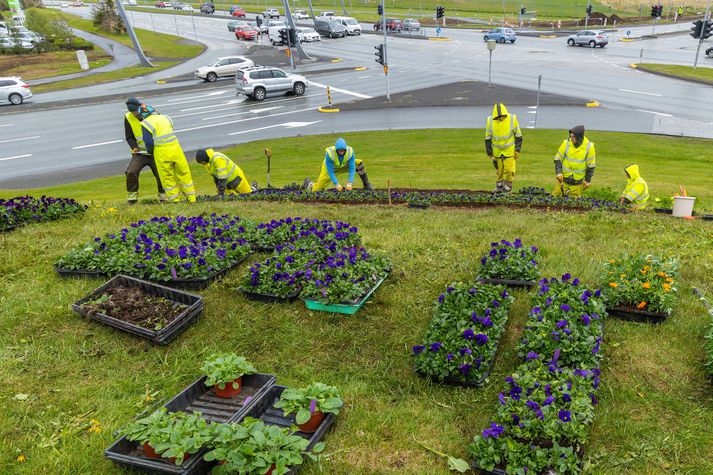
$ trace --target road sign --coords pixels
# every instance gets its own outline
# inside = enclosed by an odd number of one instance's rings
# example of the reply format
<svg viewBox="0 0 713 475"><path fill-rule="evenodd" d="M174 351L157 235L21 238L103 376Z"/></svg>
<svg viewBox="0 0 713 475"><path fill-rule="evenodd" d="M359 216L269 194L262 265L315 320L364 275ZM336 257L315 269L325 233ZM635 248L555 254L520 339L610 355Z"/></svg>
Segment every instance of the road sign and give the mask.
<svg viewBox="0 0 713 475"><path fill-rule="evenodd" d="M631 31L629 30L627 30L626 33L627 37L631 35Z"/></svg>
<svg viewBox="0 0 713 475"><path fill-rule="evenodd" d="M437 26L436 31L438 37L442 31L443 30L439 27L438 28Z"/></svg>
<svg viewBox="0 0 713 475"><path fill-rule="evenodd" d="M88 70L89 68L88 60L86 54L84 50L76 50L76 53L79 64L81 69L84 71Z"/></svg>
<svg viewBox="0 0 713 475"><path fill-rule="evenodd" d="M496 41L494 40L488 40L487 42L487 46L488 50L492 51L493 50L496 48Z"/></svg>

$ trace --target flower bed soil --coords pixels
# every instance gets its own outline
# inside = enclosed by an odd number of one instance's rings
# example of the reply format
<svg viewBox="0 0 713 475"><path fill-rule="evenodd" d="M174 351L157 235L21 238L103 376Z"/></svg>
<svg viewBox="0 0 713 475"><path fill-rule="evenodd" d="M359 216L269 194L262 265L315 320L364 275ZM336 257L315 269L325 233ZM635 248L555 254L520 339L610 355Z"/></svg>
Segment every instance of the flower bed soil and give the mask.
<svg viewBox="0 0 713 475"><path fill-rule="evenodd" d="M479 279L479 283L480 282L487 284L504 285L510 288L531 289L537 284L533 281L498 279Z"/></svg>
<svg viewBox="0 0 713 475"><path fill-rule="evenodd" d="M241 393L231 398L220 398L216 396L212 388L205 385L206 376L198 379L164 405L171 412L183 411L189 413L195 411L200 411L207 421L222 423L232 422L241 419L255 405L266 396L276 379L273 375L261 374L243 376ZM129 468L154 473L181 474L201 475L210 473L210 463L203 461L203 455L208 449L202 450L186 459L182 465L178 466L165 459L152 459L145 457L141 446L136 442L127 441L126 437L122 437L105 450L105 457L115 463Z"/></svg>
<svg viewBox="0 0 713 475"><path fill-rule="evenodd" d="M337 304L325 304L313 299L304 299L306 309L311 310L352 315L358 312L358 311L385 280L389 276L390 270L362 297L349 302L344 302Z"/></svg>
<svg viewBox="0 0 713 475"><path fill-rule="evenodd" d="M288 295L283 297L278 295L265 293L251 292L241 288L237 290L248 299L265 303L280 303L291 302L297 299L302 290L301 287L297 287Z"/></svg>
<svg viewBox="0 0 713 475"><path fill-rule="evenodd" d="M201 297L119 274L87 296L72 305L73 310L80 315L126 332L139 336L157 344L167 344L180 334L198 318L203 309L203 301ZM111 299L102 303L93 303L103 295L109 295ZM157 322L163 325L155 330ZM149 321L153 328L145 326Z"/></svg>
<svg viewBox="0 0 713 475"><path fill-rule="evenodd" d="M670 313L651 312L640 310L632 306L633 307L617 307L607 308L607 313L612 316L622 320L640 323L651 323L655 324L662 323L670 316Z"/></svg>

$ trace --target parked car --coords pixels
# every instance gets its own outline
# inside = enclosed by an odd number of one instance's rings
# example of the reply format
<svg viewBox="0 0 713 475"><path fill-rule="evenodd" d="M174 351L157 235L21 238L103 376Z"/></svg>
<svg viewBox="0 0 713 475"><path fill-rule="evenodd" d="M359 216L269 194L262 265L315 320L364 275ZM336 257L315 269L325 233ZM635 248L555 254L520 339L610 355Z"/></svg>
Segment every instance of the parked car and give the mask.
<svg viewBox="0 0 713 475"><path fill-rule="evenodd" d="M484 34L484 41L494 40L499 43L507 43L505 42L515 43L517 38L516 33L513 29L509 28L496 28Z"/></svg>
<svg viewBox="0 0 713 475"><path fill-rule="evenodd" d="M251 60L243 56L220 57L212 64L198 68L194 73L196 78L202 79L207 82L214 82L220 77L234 76L239 69L246 68L254 66L254 62Z"/></svg>
<svg viewBox="0 0 713 475"><path fill-rule="evenodd" d="M207 14L214 14L215 10L215 7L213 3L207 2L201 5L200 9L200 13Z"/></svg>
<svg viewBox="0 0 713 475"><path fill-rule="evenodd" d="M713 47L706 49L705 54L708 58L713 58Z"/></svg>
<svg viewBox="0 0 713 475"><path fill-rule="evenodd" d="M185 4L180 9L181 11L194 12L194 8L191 6L193 5Z"/></svg>
<svg viewBox="0 0 713 475"><path fill-rule="evenodd" d="M84 4L82 0L77 0L72 3L72 6L76 7L80 7L84 6Z"/></svg>
<svg viewBox="0 0 713 475"><path fill-rule="evenodd" d="M294 19L300 20L304 19L308 19L309 17L306 11L304 10L296 10L292 15Z"/></svg>
<svg viewBox="0 0 713 475"><path fill-rule="evenodd" d="M124 5L129 6L137 6L137 1L135 0L124 0L123 3Z"/></svg>
<svg viewBox="0 0 713 475"><path fill-rule="evenodd" d="M28 85L19 78L15 77L0 77L0 101L8 101L14 105L18 105L22 104L24 100L32 97L32 93Z"/></svg>
<svg viewBox="0 0 713 475"><path fill-rule="evenodd" d="M249 26L247 22L246 21L236 20L232 20L234 21L229 21L227 24L228 31L233 32L234 32L237 27L244 26Z"/></svg>
<svg viewBox="0 0 713 475"><path fill-rule="evenodd" d="M357 20L351 17L334 17L335 20L345 27L346 33L348 35L361 35L361 26Z"/></svg>
<svg viewBox="0 0 713 475"><path fill-rule="evenodd" d="M0 48L12 48L18 46L23 49L32 49L36 46L31 42L24 40L15 41L13 38L6 36L0 36Z"/></svg>
<svg viewBox="0 0 713 475"><path fill-rule="evenodd" d="M158 8L167 8L171 6L170 2L160 0L155 3L155 7Z"/></svg>
<svg viewBox="0 0 713 475"><path fill-rule="evenodd" d="M229 10L229 13L234 17L246 17L246 13L244 9L243 8L236 5L232 5Z"/></svg>
<svg viewBox="0 0 713 475"><path fill-rule="evenodd" d="M308 42L321 41L321 37L319 33L313 28L305 27L301 27L296 30L298 37L299 42Z"/></svg>
<svg viewBox="0 0 713 475"><path fill-rule="evenodd" d="M278 68L266 66L259 66L245 69L240 69L235 76L236 86L236 91L238 95L242 94L252 98L257 101L262 101L269 95L287 93L291 93L297 96L302 96L309 84L306 78L300 75L288 73Z"/></svg>
<svg viewBox="0 0 713 475"><path fill-rule="evenodd" d="M327 18L317 18L314 22L314 29L322 36L330 38L335 38L339 37L342 38L346 35L346 31L345 27L335 20Z"/></svg>
<svg viewBox="0 0 713 475"><path fill-rule="evenodd" d="M317 18L322 18L335 17L335 13L331 11L325 11L320 13L318 16L317 14Z"/></svg>
<svg viewBox="0 0 713 475"><path fill-rule="evenodd" d="M24 27L20 26L11 29L11 31L7 33L7 36L20 41L32 44L38 43L43 41L43 37L40 35Z"/></svg>
<svg viewBox="0 0 713 475"><path fill-rule="evenodd" d="M262 15L266 18L280 18L280 14L278 10L274 8L270 8L272 9L265 10Z"/></svg>
<svg viewBox="0 0 713 475"><path fill-rule="evenodd" d="M421 25L419 21L415 19L410 19L408 18L403 21L403 23L402 27L404 31L420 31L421 27Z"/></svg>
<svg viewBox="0 0 713 475"><path fill-rule="evenodd" d="M245 25L247 26L240 26L236 27L234 31L235 33L236 39L241 40L256 40L259 34L257 30L252 27Z"/></svg>
<svg viewBox="0 0 713 475"><path fill-rule="evenodd" d="M578 45L581 46L588 46L592 48L597 46L604 48L608 43L608 37L604 31L600 30L584 30L569 36L566 43L570 46Z"/></svg>
<svg viewBox="0 0 713 475"><path fill-rule="evenodd" d="M387 31L401 32L403 29L403 25L400 19L387 18L385 19L386 27ZM374 30L379 31L382 29L382 22L380 21L374 24Z"/></svg>

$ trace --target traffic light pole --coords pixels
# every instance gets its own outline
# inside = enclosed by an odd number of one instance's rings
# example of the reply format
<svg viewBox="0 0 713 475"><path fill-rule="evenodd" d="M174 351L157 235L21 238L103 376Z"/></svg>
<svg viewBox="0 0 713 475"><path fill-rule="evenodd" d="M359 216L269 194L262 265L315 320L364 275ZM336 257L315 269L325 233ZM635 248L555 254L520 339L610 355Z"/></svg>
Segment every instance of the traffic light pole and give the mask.
<svg viewBox="0 0 713 475"><path fill-rule="evenodd" d="M707 23L710 10L710 6L711 0L708 0L702 29L697 48L693 68L697 68L697 63L703 39L704 39L705 28Z"/></svg>
<svg viewBox="0 0 713 475"><path fill-rule="evenodd" d="M386 81L386 98L390 101L389 77L388 72L388 67L387 42L386 17L385 6L385 0L381 0L382 10L383 13L382 18L382 27L384 35L384 48L383 52L384 60L384 64L383 64Z"/></svg>
<svg viewBox="0 0 713 475"><path fill-rule="evenodd" d="M585 29L589 28L588 27L588 22L590 14L591 8L591 0L588 0L587 3L586 13L585 20Z"/></svg>

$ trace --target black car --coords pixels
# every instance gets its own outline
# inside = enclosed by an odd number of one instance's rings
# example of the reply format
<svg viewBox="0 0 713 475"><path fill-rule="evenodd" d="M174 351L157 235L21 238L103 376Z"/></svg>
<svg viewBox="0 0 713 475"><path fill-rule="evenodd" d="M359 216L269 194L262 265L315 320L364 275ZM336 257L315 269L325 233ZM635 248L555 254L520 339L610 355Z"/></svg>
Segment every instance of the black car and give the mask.
<svg viewBox="0 0 713 475"><path fill-rule="evenodd" d="M314 29L322 36L330 38L345 37L346 33L346 28L338 22L327 18L323 19L318 18L314 20Z"/></svg>
<svg viewBox="0 0 713 475"><path fill-rule="evenodd" d="M200 12L204 14L214 14L215 10L214 4L212 3L203 3L200 8Z"/></svg>

